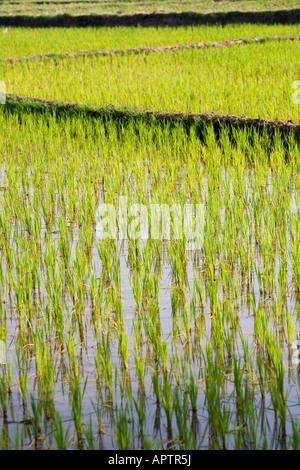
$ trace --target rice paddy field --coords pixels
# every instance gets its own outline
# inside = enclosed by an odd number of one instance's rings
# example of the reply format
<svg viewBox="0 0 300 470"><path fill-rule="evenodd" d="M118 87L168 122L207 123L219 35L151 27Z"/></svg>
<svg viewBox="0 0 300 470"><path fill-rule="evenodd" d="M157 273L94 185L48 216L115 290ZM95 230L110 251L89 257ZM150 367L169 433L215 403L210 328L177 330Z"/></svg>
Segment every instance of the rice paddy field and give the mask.
<svg viewBox="0 0 300 470"><path fill-rule="evenodd" d="M161 111L202 113L208 110L216 113L242 115L261 118L299 121L299 107L291 101L292 85L299 71L300 41L268 41L262 44L234 45L227 48L214 48L181 50L173 52L161 52L154 54L128 54L102 57L97 55L69 58L56 57L51 60L10 62L0 62L0 74L5 77L7 92L28 97L35 96L52 100L59 100L96 105L100 103L104 105L115 104L119 106L149 108Z"/></svg>
<svg viewBox="0 0 300 470"><path fill-rule="evenodd" d="M12 1L2 0L0 6L0 16L21 15L42 16L68 14L75 15L112 14L116 14L120 15L125 14L163 12L165 13L174 12L190 12L213 13L233 11L272 11L299 8L299 4L297 0L259 0L223 0L219 2L212 0L165 0L161 1L149 0L98 0L72 0L68 1L64 0L38 0L25 0Z"/></svg>
<svg viewBox="0 0 300 470"><path fill-rule="evenodd" d="M296 87L299 79L299 25L241 25L164 28L0 28L0 81L5 84L6 100L0 108L0 449L138 450L263 449L300 449L300 249L299 106ZM11 8L28 8L33 4L32 14L47 6L39 2L11 2ZM219 122L190 118L189 113L209 113L221 115ZM198 223L196 207L201 207L201 243L191 244ZM104 207L113 215L104 231ZM229 40L263 38L264 40L232 44ZM162 47L187 44L194 47L171 50ZM241 116L252 120L253 125L239 125ZM91 2L80 2L76 8L94 7ZM229 126L225 116L236 115L236 121ZM192 208L188 221L180 217L188 208ZM149 109L163 113L166 119L158 119ZM257 119L273 121L267 124L254 125ZM118 2L102 4L118 10ZM130 2L119 2L122 7L135 8ZM159 207L161 212L153 219L153 209ZM155 50L129 50L135 48L163 48ZM191 8L192 2L176 2ZM8 7L8 2L1 2L0 10ZM250 2L264 6L267 2Z"/></svg>
<svg viewBox="0 0 300 470"><path fill-rule="evenodd" d="M191 26L174 28L150 27L146 29L141 27L131 28L126 27L110 28L106 27L100 28L93 27L81 28L56 28L28 28L4 27L0 28L1 59L14 58L47 54L59 54L84 51L99 50L127 49L141 47L154 47L203 42L217 42L234 39L260 37L269 37L277 35L286 36L300 34L299 25L271 25L240 24L223 27L219 25L207 26Z"/></svg>

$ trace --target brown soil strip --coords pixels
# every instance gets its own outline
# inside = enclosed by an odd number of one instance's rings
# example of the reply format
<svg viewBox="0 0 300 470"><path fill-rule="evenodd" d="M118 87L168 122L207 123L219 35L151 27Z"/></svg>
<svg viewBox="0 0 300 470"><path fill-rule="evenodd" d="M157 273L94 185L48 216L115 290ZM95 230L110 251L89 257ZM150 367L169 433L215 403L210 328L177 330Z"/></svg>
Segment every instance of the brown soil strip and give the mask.
<svg viewBox="0 0 300 470"><path fill-rule="evenodd" d="M10 62L28 61L35 60L40 60L58 58L68 58L83 56L98 55L105 56L129 54L164 52L165 51L175 51L183 49L192 49L194 48L199 49L213 47L223 47L242 44L253 43L261 43L272 40L300 40L300 34L296 35L261 37L257 37L245 39L235 39L218 42L209 42L207 43L203 42L169 46L151 47L145 47L126 49L102 50L94 50L77 52L61 53L56 53L23 57L0 59L1 61Z"/></svg>
<svg viewBox="0 0 300 470"><path fill-rule="evenodd" d="M35 27L76 27L99 26L115 27L122 26L140 26L144 27L155 26L171 26L190 25L219 24L223 25L228 24L248 23L257 24L295 24L300 23L300 9L294 9L292 10L260 11L255 11L243 12L239 11L210 13L206 14L191 12L167 13L140 13L125 15L68 15L68 14L52 16L28 16L24 15L4 16L0 16L0 26Z"/></svg>
<svg viewBox="0 0 300 470"><path fill-rule="evenodd" d="M34 97L30 98L14 95L7 95L7 105L13 105L15 104L19 105L23 104L26 107L38 110L51 109L58 111L74 111L81 115L85 114L93 117L108 116L118 119L131 118L144 118L155 119L162 122L167 122L174 121L187 123L187 124L200 122L209 123L225 123L237 128L253 128L272 130L272 131L279 130L288 133L292 133L299 138L300 134L300 124L290 121L286 122L282 121L259 119L242 116L226 115L211 113L203 113L199 114L187 113L177 113L159 112L147 109L133 108L119 108L110 105L106 107L96 106L89 106L61 101L48 100Z"/></svg>

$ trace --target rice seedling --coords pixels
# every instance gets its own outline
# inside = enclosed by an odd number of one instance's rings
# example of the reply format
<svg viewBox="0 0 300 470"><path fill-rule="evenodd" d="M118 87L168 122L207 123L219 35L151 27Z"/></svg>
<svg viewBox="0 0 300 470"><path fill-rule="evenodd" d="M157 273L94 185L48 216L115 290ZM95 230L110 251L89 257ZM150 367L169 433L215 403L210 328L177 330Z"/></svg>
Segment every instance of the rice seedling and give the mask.
<svg viewBox="0 0 300 470"><path fill-rule="evenodd" d="M69 426L66 431L64 431L63 424L59 413L57 411L53 420L53 436L55 440L56 448L58 450L66 450L68 445L69 437Z"/></svg>

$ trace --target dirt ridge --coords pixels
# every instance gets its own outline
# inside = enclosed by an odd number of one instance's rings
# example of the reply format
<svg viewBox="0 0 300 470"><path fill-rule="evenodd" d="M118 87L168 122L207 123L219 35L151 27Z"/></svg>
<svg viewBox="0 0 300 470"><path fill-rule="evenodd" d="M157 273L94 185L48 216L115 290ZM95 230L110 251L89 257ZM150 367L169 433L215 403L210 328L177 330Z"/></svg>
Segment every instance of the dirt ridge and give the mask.
<svg viewBox="0 0 300 470"><path fill-rule="evenodd" d="M16 95L7 95L7 105L22 104L32 106L36 105L37 110L51 109L56 110L73 111L87 114L93 117L108 115L118 118L141 118L146 117L150 119L155 119L162 122L179 121L190 123L202 122L207 123L226 123L238 128L253 127L263 129L279 130L286 132L291 132L298 137L300 136L300 123L294 123L290 121L269 120L244 116L226 115L211 113L178 113L157 111L139 108L123 108L110 105L104 107L100 106L90 106L63 101L49 100L33 97L24 97Z"/></svg>

